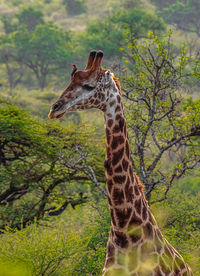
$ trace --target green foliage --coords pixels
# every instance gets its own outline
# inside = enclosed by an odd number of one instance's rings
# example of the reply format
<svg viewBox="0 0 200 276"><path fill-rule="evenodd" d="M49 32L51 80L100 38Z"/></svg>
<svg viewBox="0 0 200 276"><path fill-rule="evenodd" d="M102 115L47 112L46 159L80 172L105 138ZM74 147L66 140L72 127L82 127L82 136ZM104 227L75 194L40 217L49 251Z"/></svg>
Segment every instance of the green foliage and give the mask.
<svg viewBox="0 0 200 276"><path fill-rule="evenodd" d="M34 275L32 276L41 275L87 275L92 273L92 275L100 275L105 258L106 248L110 221L106 202L101 202L96 210L89 205L82 208L78 208L75 210L68 208L66 215L62 217L60 221L51 222L45 226L38 227L36 222L22 231L10 232L9 229L5 230L5 234L0 241L0 268L7 273L11 273L17 271L15 275ZM24 274L20 274L22 270Z"/></svg>
<svg viewBox="0 0 200 276"><path fill-rule="evenodd" d="M49 23L37 25L34 31L30 33L25 30L14 33L14 37L19 56L24 59L24 63L32 70L35 75L39 86L42 90L46 85L46 78L48 74L52 74L61 69L66 68L67 64L72 57L72 48L69 42L70 42L69 34L65 32L60 29L54 24L49 22Z"/></svg>
<svg viewBox="0 0 200 276"><path fill-rule="evenodd" d="M17 86L22 79L24 73L23 62L22 63L23 58L19 58L19 53L16 47L13 37L12 33L11 33L7 35L2 35L0 38L0 63L5 64L6 69L7 73L8 82L11 90Z"/></svg>
<svg viewBox="0 0 200 276"><path fill-rule="evenodd" d="M16 17L17 17L19 22L19 26L20 28L24 26L28 29L29 32L31 32L35 29L36 25L44 23L43 14L41 11L37 10L30 6L31 7L27 7L21 10L19 14L18 13Z"/></svg>
<svg viewBox="0 0 200 276"><path fill-rule="evenodd" d="M86 12L86 0L63 0L63 3L66 7L67 13L69 16L73 16L78 15L82 13Z"/></svg>
<svg viewBox="0 0 200 276"><path fill-rule="evenodd" d="M47 84L47 77L54 75L64 74L64 72L73 58L73 49L71 44L69 32L65 32L52 22L44 23L43 17L43 13L32 7L28 7L22 9L16 16L19 22L14 25L8 23L8 17L4 16L3 18L4 28L7 34L1 35L0 62L6 65L6 69L11 90L17 86L21 82L23 77L26 72L25 68L29 68L35 76L38 84L39 88L43 89Z"/></svg>
<svg viewBox="0 0 200 276"><path fill-rule="evenodd" d="M17 24L12 22L12 18L13 20L12 16L11 16L7 14L3 14L0 18L1 22L3 23L3 27L5 34L8 34L13 32L17 30Z"/></svg>
<svg viewBox="0 0 200 276"><path fill-rule="evenodd" d="M120 48L122 48L125 44L124 40L123 35L127 27L129 27L132 34L137 38L146 36L149 30L157 33L164 30L164 26L163 21L158 18L153 14L144 10L132 8L133 9L122 9L112 14L99 22L93 22L88 25L87 30L87 36L84 35L83 42L86 48L94 49L102 49L105 53L108 56L112 55L117 56L121 56Z"/></svg>
<svg viewBox="0 0 200 276"><path fill-rule="evenodd" d="M89 186L91 179L87 173L82 169L80 155L79 151L74 150L78 147L83 155L85 151L89 152L95 149L100 153L98 164L98 157L94 166L93 156L86 155L85 161L87 165L91 165L103 182L104 180L102 169L103 163L102 159L101 148L96 146L90 138L90 131L86 132L83 127L72 127L64 128L56 124L40 122L31 118L25 111L9 103L2 101L0 105L0 117L1 121L0 128L0 146L1 150L0 169L1 195L0 193L1 208L0 225L1 229L5 229L8 222L11 228L19 228L24 227L36 217L38 220L47 216L56 216L63 212L70 203L73 206L83 204L92 193L95 197L95 187ZM76 181L80 181L82 185L76 187Z"/></svg>
<svg viewBox="0 0 200 276"><path fill-rule="evenodd" d="M111 21L116 24L120 24L122 25L122 29L125 29L124 26L128 27L131 34L133 36L138 39L139 38L146 37L148 33L148 31L152 31L154 33L158 34L166 29L165 28L164 22L151 12L144 10L136 8L132 9L122 9L114 14L111 18Z"/></svg>
<svg viewBox="0 0 200 276"><path fill-rule="evenodd" d="M158 7L160 9L165 8L175 3L177 1L175 0L166 0L168 1L164 0L151 0L151 2L155 3Z"/></svg>
<svg viewBox="0 0 200 276"><path fill-rule="evenodd" d="M73 245L75 248L80 241L80 237L75 233L68 233L64 234L64 229L60 226L50 231L50 229L39 229L35 223L33 225L22 231L18 231L14 234L8 230L5 233L7 234L0 241L1 246L0 257L0 268L4 270L5 275L27 275L60 275L56 273L64 260L69 258L69 254L73 254ZM19 274L22 272L23 270L23 274Z"/></svg>
<svg viewBox="0 0 200 276"><path fill-rule="evenodd" d="M197 0L189 0L187 1L183 0L161 1L153 0L161 9L162 10L158 13L166 20L167 23L172 24L176 24L178 28L184 31L192 32L196 33L198 37L200 37L200 33L199 29L200 21L199 16L200 2Z"/></svg>
<svg viewBox="0 0 200 276"><path fill-rule="evenodd" d="M184 44L177 58L176 59L171 40L170 42L171 30L168 36L161 38L150 32L148 39L138 41L133 38L131 40L127 39L129 51L126 52L125 62L132 71L128 76L124 78L125 91L125 95L129 101L127 103L127 115L132 147L132 151L134 155L134 170L136 170L146 187L147 197L153 189L162 189L164 194L162 200L166 198L166 195L174 180L180 177L188 171L195 167L199 161L199 139L193 137L198 137L200 130L200 117L199 100L195 101L182 99L180 92L184 84L185 79L194 74L192 69L193 63L186 55ZM130 37L130 33L127 29L128 33L127 36Z"/></svg>

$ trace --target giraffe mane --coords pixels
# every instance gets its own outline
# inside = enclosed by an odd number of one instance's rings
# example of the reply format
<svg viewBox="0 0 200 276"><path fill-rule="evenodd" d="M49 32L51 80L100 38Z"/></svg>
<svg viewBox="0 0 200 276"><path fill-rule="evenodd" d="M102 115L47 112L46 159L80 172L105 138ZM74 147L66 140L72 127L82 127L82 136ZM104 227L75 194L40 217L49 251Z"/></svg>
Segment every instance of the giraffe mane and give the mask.
<svg viewBox="0 0 200 276"><path fill-rule="evenodd" d="M119 81L118 78L113 75L113 79L115 82L119 90L121 96L122 96L121 91L121 86Z"/></svg>
<svg viewBox="0 0 200 276"><path fill-rule="evenodd" d="M134 175L139 189L142 194L142 195L146 202L146 199L144 193L144 186L141 182L140 178L137 176L135 172L134 171Z"/></svg>

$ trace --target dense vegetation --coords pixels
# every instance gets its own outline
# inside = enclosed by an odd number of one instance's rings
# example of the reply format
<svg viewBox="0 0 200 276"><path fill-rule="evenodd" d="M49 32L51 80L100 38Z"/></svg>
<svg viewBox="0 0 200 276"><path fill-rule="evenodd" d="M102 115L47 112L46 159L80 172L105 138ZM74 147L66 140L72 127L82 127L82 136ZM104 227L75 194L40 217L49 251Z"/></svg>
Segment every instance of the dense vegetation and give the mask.
<svg viewBox="0 0 200 276"><path fill-rule="evenodd" d="M200 109L199 90L200 86L199 31L199 3L195 0L186 1L100 0L38 0L28 3L23 0L1 0L0 5L0 201L0 275L100 275L103 264L110 223L109 212L106 199L104 168L105 140L102 115L99 111L75 112L68 113L62 121L48 122L47 115L51 104L58 97L70 78L72 62L83 68L89 51L94 48L103 50L105 54L104 64L113 69L116 75L120 77L131 146L134 169L140 177L145 186L145 194L163 232L168 239L181 253L192 268L195 276L200 274L200 177L199 173L200 151Z"/></svg>

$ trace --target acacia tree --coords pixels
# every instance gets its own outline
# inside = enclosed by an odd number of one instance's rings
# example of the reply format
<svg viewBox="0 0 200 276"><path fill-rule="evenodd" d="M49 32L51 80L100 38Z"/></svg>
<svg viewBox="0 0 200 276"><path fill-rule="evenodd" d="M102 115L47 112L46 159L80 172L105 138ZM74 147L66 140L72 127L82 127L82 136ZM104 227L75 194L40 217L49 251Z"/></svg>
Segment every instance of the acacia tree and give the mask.
<svg viewBox="0 0 200 276"><path fill-rule="evenodd" d="M165 26L163 20L158 18L155 14L146 11L137 7L129 9L125 8L121 8L120 11L115 12L108 16L104 19L99 22L94 21L89 24L87 28L85 36L82 39L83 43L86 49L91 48L98 48L103 50L107 56L122 56L122 51L121 53L120 48L126 47L124 39L124 32L127 26L128 26L134 37L139 38L146 37L149 30L153 31L157 34L165 29Z"/></svg>
<svg viewBox="0 0 200 276"><path fill-rule="evenodd" d="M44 24L43 16L42 12L37 10L32 7L28 7L21 10L18 14L14 16L6 15L1 16L0 20L2 21L5 34L0 35L0 63L5 64L9 84L11 92L22 80L25 70L24 58L24 54L21 55L20 51L16 44L15 37L15 32L19 32L21 30L22 34L26 29L30 34L38 24Z"/></svg>
<svg viewBox="0 0 200 276"><path fill-rule="evenodd" d="M18 85L21 81L24 74L24 70L23 57L19 58L17 49L16 48L13 38L12 34L8 34L10 35L2 35L0 38L0 63L4 64L5 65L7 74L10 91Z"/></svg>
<svg viewBox="0 0 200 276"><path fill-rule="evenodd" d="M42 24L44 23L43 14L41 11L37 10L34 8L30 6L30 7L25 8L20 11L16 16L17 17L19 22L18 23L18 28L21 27L26 26L29 32L32 32L35 28L37 25Z"/></svg>
<svg viewBox="0 0 200 276"><path fill-rule="evenodd" d="M73 56L73 52L72 47L70 44L70 38L69 33L65 32L58 27L54 24L50 22L46 23L37 25L33 31L30 34L27 29L21 30L15 33L15 43L18 50L18 56L24 60L24 64L33 71L37 80L39 87L43 90L46 85L46 79L48 75L55 74L60 70L65 69L68 65Z"/></svg>
<svg viewBox="0 0 200 276"><path fill-rule="evenodd" d="M17 30L17 26L18 27L16 23L13 23L13 16L12 16L8 14L4 14L0 16L0 19L3 25L3 29L6 35L7 34L11 33Z"/></svg>
<svg viewBox="0 0 200 276"><path fill-rule="evenodd" d="M23 110L15 106L4 101L0 101L0 173L0 231L2 231L8 226L13 229L21 229L36 219L38 220L52 216L56 216L61 214L69 204L74 208L78 205L85 203L89 199L92 190L93 195L98 194L98 198L105 196L104 187L99 184L104 181L103 168L94 162L94 154L89 153L95 149L101 153L99 148L95 146L89 134L84 133L83 129L70 127L65 130L57 124L53 124L41 123L33 119ZM103 154L99 154L100 158L103 158Z"/></svg>
<svg viewBox="0 0 200 276"><path fill-rule="evenodd" d="M150 33L148 39L141 41L134 40L129 43L130 57L125 59L132 72L129 76L124 78L124 96L127 100L126 107L129 131L132 149L132 161L134 170L137 172L146 189L146 196L149 200L153 191L159 191L159 197L155 200L160 201L165 199L171 186L176 180L195 168L200 161L199 146L200 124L200 100L194 101L190 98L183 98L184 88L183 86L185 79L192 75L185 68L189 68L197 74L198 69L197 62L188 65L189 59L186 57L184 48L181 49L178 58L174 57L172 44L170 41L170 37L161 39ZM193 65L197 70L192 69Z"/></svg>

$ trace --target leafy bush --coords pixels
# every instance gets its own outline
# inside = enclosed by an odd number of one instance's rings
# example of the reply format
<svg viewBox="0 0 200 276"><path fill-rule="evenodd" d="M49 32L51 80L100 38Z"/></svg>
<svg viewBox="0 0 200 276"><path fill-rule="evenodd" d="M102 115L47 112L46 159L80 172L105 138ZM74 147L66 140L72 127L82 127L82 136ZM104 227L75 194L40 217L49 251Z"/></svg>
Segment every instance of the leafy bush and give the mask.
<svg viewBox="0 0 200 276"><path fill-rule="evenodd" d="M68 208L66 215L62 216L61 220L47 223L46 227L39 226L35 223L23 230L13 233L8 229L4 231L5 235L0 238L0 268L7 273L11 273L6 275L24 276L57 275L67 275L71 276L86 275L90 274L98 276L101 272L105 258L106 244L108 238L109 224L109 218L107 204L106 202L101 202L96 210L89 205L75 210ZM24 274L20 274L22 270Z"/></svg>
<svg viewBox="0 0 200 276"><path fill-rule="evenodd" d="M69 16L73 16L78 15L82 13L86 12L86 0L63 0L63 3L66 7L67 12Z"/></svg>

